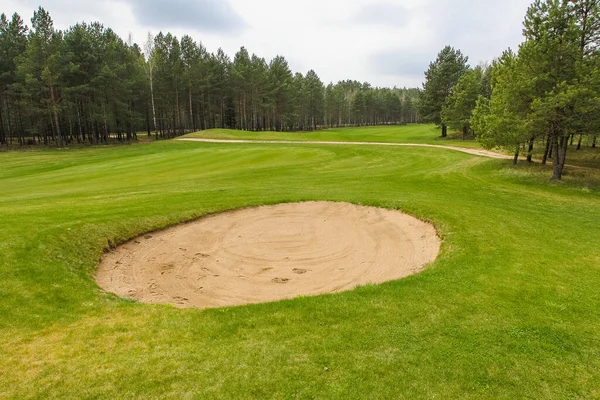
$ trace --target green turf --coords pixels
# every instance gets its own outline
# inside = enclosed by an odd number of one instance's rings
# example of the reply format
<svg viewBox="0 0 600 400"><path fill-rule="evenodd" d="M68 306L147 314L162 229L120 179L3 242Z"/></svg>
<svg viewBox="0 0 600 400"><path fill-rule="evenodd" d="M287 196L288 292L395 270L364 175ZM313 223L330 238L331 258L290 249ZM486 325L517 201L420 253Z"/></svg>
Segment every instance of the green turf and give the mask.
<svg viewBox="0 0 600 400"><path fill-rule="evenodd" d="M478 143L471 138L463 141L460 136L455 134L447 138L440 138L441 131L433 125L375 126L348 128L336 128L306 132L255 132L224 129L214 129L196 132L186 135L186 137L199 138L264 140L324 141L379 142L390 143L413 143L460 146L469 148L480 147Z"/></svg>
<svg viewBox="0 0 600 400"><path fill-rule="evenodd" d="M567 173L564 184L551 183L541 166L510 167L510 161L490 160L442 149L304 145L214 144L169 141L109 148L0 154L0 398L444 398L600 398L600 227L600 193L595 180ZM400 209L435 223L444 241L441 256L423 273L398 281L338 294L303 298L275 303L204 311L138 304L102 293L91 276L104 247L143 233L216 211L254 205L303 200L342 201Z"/></svg>
<svg viewBox="0 0 600 400"><path fill-rule="evenodd" d="M567 151L567 164L580 166L584 166L590 168L600 169L600 147L592 148L590 143L586 141L581 148L577 151L577 143L568 146ZM533 157L541 161L545 151L545 144L540 142L534 148ZM548 160L548 164L552 162L552 160Z"/></svg>
<svg viewBox="0 0 600 400"><path fill-rule="evenodd" d="M392 126L377 126L320 130L312 132L254 132L224 129L214 129L196 132L184 136L190 138L261 140L321 141L337 141L397 143L409 143L443 145L468 148L481 148L480 144L471 137L463 140L460 132L450 133L447 138L440 138L441 131L433 125L422 124L418 125ZM568 148L567 163L572 165L589 167L600 169L600 147L592 148L589 138L585 136L581 150L576 150L576 142ZM541 140L534 145L534 157L538 162L542 159L545 148L545 144ZM495 149L495 151L513 156L515 150ZM525 147L521 152L521 158L527 157ZM547 160L550 165L552 160Z"/></svg>

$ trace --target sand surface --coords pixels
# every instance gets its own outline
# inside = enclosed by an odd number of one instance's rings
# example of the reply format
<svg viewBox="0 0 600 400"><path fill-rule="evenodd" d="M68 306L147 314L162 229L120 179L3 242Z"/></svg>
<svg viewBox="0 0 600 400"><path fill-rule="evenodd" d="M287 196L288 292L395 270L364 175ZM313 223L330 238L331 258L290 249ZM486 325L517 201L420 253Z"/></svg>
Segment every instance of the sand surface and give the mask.
<svg viewBox="0 0 600 400"><path fill-rule="evenodd" d="M168 303L180 307L208 308L266 302L292 298L301 295L313 295L351 290L358 285L395 280L417 272L437 257L440 246L440 241L431 225L397 211L341 203L323 202L304 202L250 208L213 215L191 222L140 237L117 248L102 259L96 273L96 280L101 287L120 296L147 303Z"/></svg>

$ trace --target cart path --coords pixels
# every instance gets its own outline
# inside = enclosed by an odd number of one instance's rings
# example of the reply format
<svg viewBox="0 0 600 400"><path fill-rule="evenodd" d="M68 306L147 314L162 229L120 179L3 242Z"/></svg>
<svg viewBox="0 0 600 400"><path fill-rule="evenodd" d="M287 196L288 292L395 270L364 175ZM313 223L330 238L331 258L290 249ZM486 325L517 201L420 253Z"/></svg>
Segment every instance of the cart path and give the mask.
<svg viewBox="0 0 600 400"><path fill-rule="evenodd" d="M369 142L351 142L329 141L303 141L281 140L251 140L229 139L188 138L179 138L180 141L188 141L208 143L223 143L238 144L242 143L263 144L299 144L322 145L358 145L381 146L425 147L434 148L438 148L457 151L478 156L500 159L512 159L512 156L481 149L464 148L453 146L426 144L404 143Z"/></svg>

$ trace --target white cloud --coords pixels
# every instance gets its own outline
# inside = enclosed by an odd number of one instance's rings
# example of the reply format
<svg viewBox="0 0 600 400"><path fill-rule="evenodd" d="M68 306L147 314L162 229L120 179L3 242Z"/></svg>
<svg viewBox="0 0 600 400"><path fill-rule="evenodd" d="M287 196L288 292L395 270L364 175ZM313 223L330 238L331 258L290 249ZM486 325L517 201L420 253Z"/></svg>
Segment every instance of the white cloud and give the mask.
<svg viewBox="0 0 600 400"><path fill-rule="evenodd" d="M243 30L245 26L244 21L228 2L216 0L124 0L130 4L137 23L145 27L176 28L183 28L211 32L216 32L225 35Z"/></svg>
<svg viewBox="0 0 600 400"><path fill-rule="evenodd" d="M373 26L385 26L393 28L398 28L404 26L410 18L410 11L403 5L387 1L385 2L374 2L363 5L356 13L352 22L358 24L365 24Z"/></svg>

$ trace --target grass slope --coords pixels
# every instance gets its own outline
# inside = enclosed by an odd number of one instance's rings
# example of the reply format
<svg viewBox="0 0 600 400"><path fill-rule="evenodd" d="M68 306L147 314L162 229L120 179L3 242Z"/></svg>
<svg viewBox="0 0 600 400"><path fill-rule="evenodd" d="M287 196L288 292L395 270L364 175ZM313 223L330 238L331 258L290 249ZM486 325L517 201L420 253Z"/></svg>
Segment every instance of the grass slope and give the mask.
<svg viewBox="0 0 600 400"><path fill-rule="evenodd" d="M0 398L412 398L600 398L600 253L598 246L600 211L599 190L569 184L555 185L537 175L538 167L511 168L508 161L489 160L451 151L425 148L372 148L301 145L228 145L169 141L113 148L0 154L0 285ZM104 247L143 233L213 212L246 206L304 200L331 200L401 209L435 224L444 240L441 257L423 273L406 279L343 293L251 306L200 311L138 304L101 293L91 276Z"/></svg>
<svg viewBox="0 0 600 400"><path fill-rule="evenodd" d="M263 140L323 141L379 142L390 143L410 143L444 145L469 148L481 148L480 144L471 138L463 141L459 132L450 135L446 138L440 138L440 130L433 125L422 124L418 125L392 126L378 126L347 128L339 128L309 132L254 132L224 129L213 129L191 133L185 136L191 138ZM591 144L585 139L581 150L576 150L576 141L568 150L567 159L569 164L600 169L600 147L591 148ZM545 149L545 144L540 141L534 147L534 158L541 160ZM500 149L496 150L513 156L513 150L508 151ZM521 157L526 157L526 148L521 151ZM547 161L551 164L552 160Z"/></svg>
<svg viewBox="0 0 600 400"><path fill-rule="evenodd" d="M279 140L312 141L374 142L395 143L416 143L446 145L450 145L471 148L480 147L476 140L467 140L463 141L456 137L443 139L439 137L441 132L433 125L400 125L398 126L375 126L348 128L336 128L306 132L255 132L224 129L214 129L196 132L187 135L184 137L200 138L236 139L257 140Z"/></svg>

